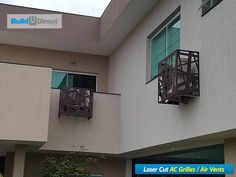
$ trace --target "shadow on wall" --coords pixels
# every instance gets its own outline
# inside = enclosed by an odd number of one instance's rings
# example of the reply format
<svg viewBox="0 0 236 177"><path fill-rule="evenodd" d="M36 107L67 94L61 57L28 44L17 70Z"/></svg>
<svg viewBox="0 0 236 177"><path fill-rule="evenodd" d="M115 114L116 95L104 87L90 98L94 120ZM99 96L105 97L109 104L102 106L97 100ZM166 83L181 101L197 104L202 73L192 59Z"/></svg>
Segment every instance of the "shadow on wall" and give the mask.
<svg viewBox="0 0 236 177"><path fill-rule="evenodd" d="M191 119L191 115L196 113L197 111L198 113L198 109L196 109L200 106L198 106L200 102L200 97L197 97L193 98L188 98L188 103L186 104L182 104L182 102L179 106L179 114L180 114L182 118L187 119Z"/></svg>

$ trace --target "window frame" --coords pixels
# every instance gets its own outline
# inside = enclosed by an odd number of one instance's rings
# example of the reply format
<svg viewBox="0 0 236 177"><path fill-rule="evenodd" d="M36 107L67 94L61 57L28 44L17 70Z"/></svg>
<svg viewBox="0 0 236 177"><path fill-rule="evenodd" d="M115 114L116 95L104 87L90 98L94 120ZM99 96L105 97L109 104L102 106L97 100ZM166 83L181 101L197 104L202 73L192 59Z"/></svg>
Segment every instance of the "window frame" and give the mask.
<svg viewBox="0 0 236 177"><path fill-rule="evenodd" d="M214 8L224 0L219 0L219 2L215 4L214 5L214 0L209 0L205 2L205 4L201 6L201 15L202 17L212 10ZM207 4L208 1L210 1L210 5L209 9L204 12L203 13L203 8L205 5L206 4ZM202 0L202 5L204 2L204 0Z"/></svg>
<svg viewBox="0 0 236 177"><path fill-rule="evenodd" d="M173 12L173 14L164 21L163 24L159 25L159 27L158 27L149 35L147 39L148 39L147 43L148 49L147 59L148 59L147 63L148 67L147 70L148 70L146 74L147 74L146 79L146 84L150 83L151 81L156 79L157 78L157 74L156 76L152 78L152 69L151 71L152 63L152 53L151 55L152 49L152 40L158 35L162 32L165 31L165 36L166 40L165 45L166 50L168 46L167 37L168 26L172 23L178 18L180 17L181 20L181 15L179 7L176 11L178 12ZM165 56L167 56L168 52L169 51L165 50Z"/></svg>
<svg viewBox="0 0 236 177"><path fill-rule="evenodd" d="M66 70L52 69L52 72L55 72L53 71L58 72L69 74L86 75L84 76L95 76L96 78L96 92L98 88L98 74L96 73L90 73L82 72L74 71ZM59 89L57 88L52 88L51 86L51 89Z"/></svg>

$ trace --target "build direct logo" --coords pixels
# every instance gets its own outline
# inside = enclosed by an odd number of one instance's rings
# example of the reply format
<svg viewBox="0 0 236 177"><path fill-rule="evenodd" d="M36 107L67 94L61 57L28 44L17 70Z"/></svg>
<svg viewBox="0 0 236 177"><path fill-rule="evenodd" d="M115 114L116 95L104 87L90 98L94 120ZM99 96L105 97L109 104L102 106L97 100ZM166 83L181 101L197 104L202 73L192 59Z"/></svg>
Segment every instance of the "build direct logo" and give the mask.
<svg viewBox="0 0 236 177"><path fill-rule="evenodd" d="M61 29L62 27L62 14L7 14L7 28L10 29Z"/></svg>

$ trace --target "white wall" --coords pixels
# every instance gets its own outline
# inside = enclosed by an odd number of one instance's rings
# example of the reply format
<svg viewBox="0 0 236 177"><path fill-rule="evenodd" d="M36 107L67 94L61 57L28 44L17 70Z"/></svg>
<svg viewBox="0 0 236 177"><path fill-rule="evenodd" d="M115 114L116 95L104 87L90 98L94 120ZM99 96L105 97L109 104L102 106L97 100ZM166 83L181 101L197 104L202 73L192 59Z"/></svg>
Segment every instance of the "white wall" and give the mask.
<svg viewBox="0 0 236 177"><path fill-rule="evenodd" d="M121 152L125 152L191 138L232 129L236 128L236 121L235 117L236 113L235 105L236 105L235 93L236 83L234 77L236 73L235 67L236 63L235 57L236 53L234 41L236 37L236 31L234 30L236 26L236 1L232 0L225 0L203 17L201 17L201 11L198 10L201 4L201 0L161 0L153 10L123 43L117 51L110 57L108 87L109 92L121 93ZM147 36L167 18L181 3L181 48L185 49L200 50L200 56L201 97L194 100L188 104L179 106L158 104L157 99L158 90L157 85L157 79L145 85L146 71L146 43Z"/></svg>
<svg viewBox="0 0 236 177"><path fill-rule="evenodd" d="M102 92L107 92L107 83L108 57L81 53L77 53L61 51L45 49L36 48L19 46L11 45L0 44L0 61L30 65L41 66L52 68L58 70L70 71L86 73L92 73L97 75L97 91ZM74 62L77 63L74 65L70 65Z"/></svg>
<svg viewBox="0 0 236 177"><path fill-rule="evenodd" d="M60 94L60 90L53 89L51 92L50 115L49 122L49 135L47 143L43 146L42 146L41 150L71 151L89 152L98 153L106 153L115 154L119 153L119 142L120 120L120 95L116 95L97 93L94 94L93 115L91 119L75 117L62 117L58 118L59 102Z"/></svg>
<svg viewBox="0 0 236 177"><path fill-rule="evenodd" d="M48 130L49 111L51 76L51 69L49 68L27 66L10 64L0 63L0 128L0 141L7 141L12 140L12 144L14 141L47 142Z"/></svg>

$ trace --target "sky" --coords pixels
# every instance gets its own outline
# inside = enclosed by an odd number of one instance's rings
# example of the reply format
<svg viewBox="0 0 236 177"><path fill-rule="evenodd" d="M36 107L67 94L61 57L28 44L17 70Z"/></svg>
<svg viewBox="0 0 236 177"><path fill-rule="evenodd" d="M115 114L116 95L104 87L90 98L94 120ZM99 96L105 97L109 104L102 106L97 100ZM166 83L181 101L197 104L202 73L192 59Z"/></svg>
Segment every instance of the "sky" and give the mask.
<svg viewBox="0 0 236 177"><path fill-rule="evenodd" d="M0 3L15 5L27 7L31 7L41 9L52 10L56 11L65 12L76 14L85 15L89 16L100 17L108 5L110 1L111 0L0 0Z"/></svg>

